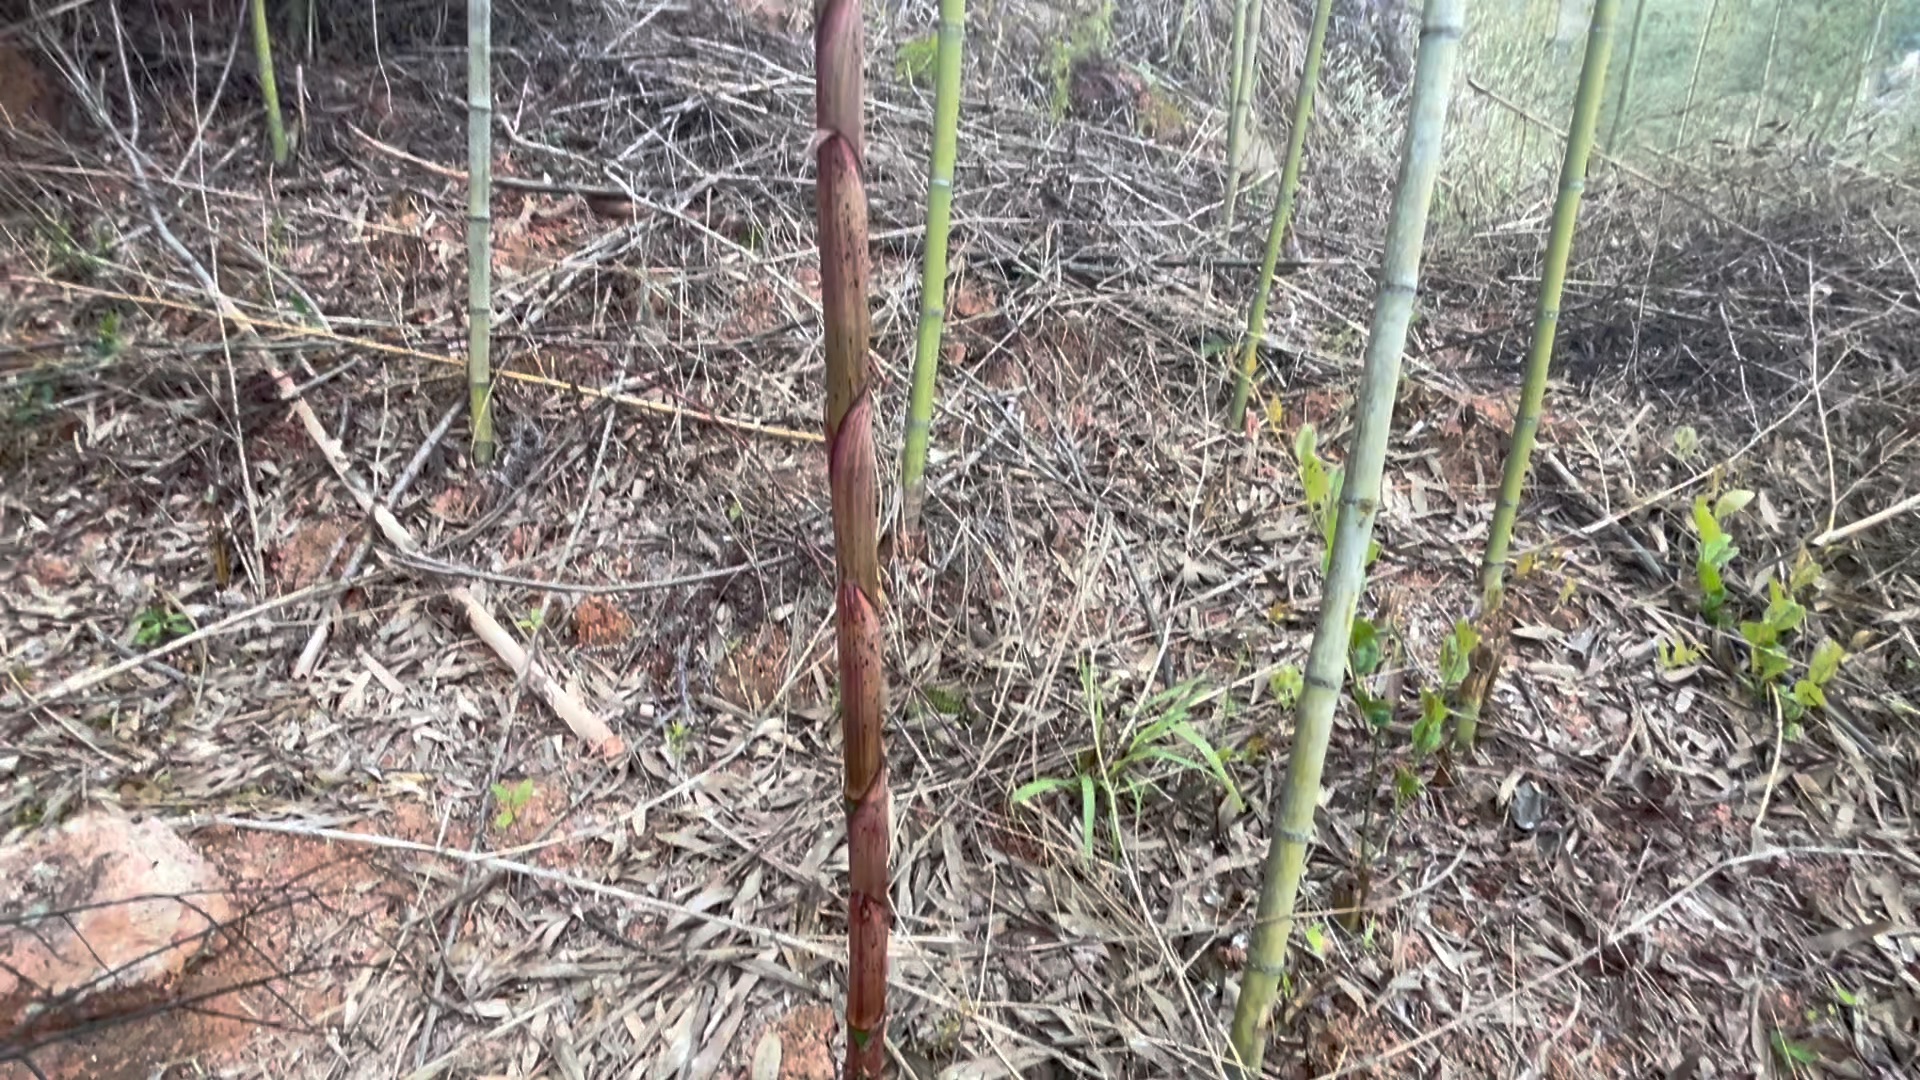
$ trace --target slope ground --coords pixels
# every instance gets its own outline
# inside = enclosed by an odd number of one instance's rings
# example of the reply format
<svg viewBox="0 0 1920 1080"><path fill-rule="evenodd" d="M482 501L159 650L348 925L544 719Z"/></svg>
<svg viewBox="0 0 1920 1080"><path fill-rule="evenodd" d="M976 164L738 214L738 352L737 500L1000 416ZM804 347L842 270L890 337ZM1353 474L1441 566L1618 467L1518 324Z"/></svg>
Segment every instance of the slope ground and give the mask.
<svg viewBox="0 0 1920 1080"><path fill-rule="evenodd" d="M817 311L806 145L812 91L804 11L757 3L735 11L652 9L596 35L592 19L502 26L499 89L495 236L506 461L477 472L439 420L462 396L464 82L454 26L304 69L299 165L264 177L250 83L217 70L226 45L165 36L126 67L94 27L113 137L81 106L5 163L0 639L0 817L13 836L97 802L173 819L257 900L232 949L186 986L193 1009L21 1049L0 1076L833 1076L846 854L838 791ZM1375 738L1350 709L1340 718L1270 1074L1282 1076L1907 1076L1920 1069L1920 845L1915 844L1920 530L1909 514L1824 547L1795 659L1829 635L1851 651L1822 709L1795 724L1756 704L1739 677L1746 654L1696 615L1692 497L1745 487L1732 589L1748 617L1807 540L1913 493L1920 461L1910 187L1803 164L1784 151L1748 179L1774 194L1736 209L1597 169L1541 462L1523 517L1514 639L1479 754L1415 762L1406 736L1447 626L1468 613L1530 302L1543 205L1514 207L1491 229L1440 221L1397 425L1369 611L1404 643L1393 722ZM1110 51L1162 74L1082 65L1058 120L1032 25L988 21L963 108L954 284L926 543L891 562L896 944L891 1037L905 1060L952 1077L1217 1075L1291 724L1273 676L1303 662L1316 614L1320 550L1289 450L1302 422L1337 456L1364 328L1391 147L1340 140L1374 123L1334 92L1264 364L1267 397L1247 432L1218 431L1224 358L1251 272L1213 233L1220 118L1164 59L1177 30L1121 18ZM871 32L876 344L893 451L917 304L917 231L929 100L893 66L920 13ZM1194 679L1191 723L1223 752L1246 812L1195 771L1144 764L1086 857L1077 800L1012 801L1016 786L1087 769L1101 714L1105 754ZM352 587L275 601L340 578L365 525L262 371L262 353L288 369L364 484L385 491L428 449L397 509L426 553L376 547ZM463 580L627 740L627 754L598 761L472 637L444 590ZM60 680L117 665L175 634L169 613L209 632L75 693L49 698ZM222 328L189 257L257 322L262 348ZM316 625L332 631L310 678L292 672ZM1671 642L1701 644L1697 659L1661 662Z"/></svg>

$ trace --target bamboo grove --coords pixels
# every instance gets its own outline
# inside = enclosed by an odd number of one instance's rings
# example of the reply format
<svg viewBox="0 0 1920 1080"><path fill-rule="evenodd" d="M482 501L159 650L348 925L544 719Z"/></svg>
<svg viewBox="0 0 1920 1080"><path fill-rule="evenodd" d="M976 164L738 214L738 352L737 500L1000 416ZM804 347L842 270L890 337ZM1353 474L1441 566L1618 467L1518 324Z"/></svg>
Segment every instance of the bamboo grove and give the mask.
<svg viewBox="0 0 1920 1080"><path fill-rule="evenodd" d="M880 471L876 448L865 142L864 26L860 0L815 0L815 134L812 146L825 365L823 421L831 504L837 664L849 867L845 1077L875 1078L887 1072L890 803L884 735L888 713L880 536ZM1232 1071L1258 1076L1284 967L1295 907L1313 838L1323 765L1347 671L1349 639L1362 598L1402 357L1416 304L1428 216L1439 172L1465 17L1466 0L1425 0L1413 84L1366 345L1320 607L1269 840L1251 945L1231 1029ZM1546 251L1525 376L1493 524L1480 566L1482 625L1498 621L1513 525L1539 423L1580 200L1598 123L1619 0L1595 0ZM940 0L919 318L900 469L902 532L920 530L945 310L965 26L965 0ZM493 453L490 364L490 2L469 0L468 392L473 456L484 465ZM1238 431L1258 387L1260 352L1277 261L1292 225L1334 2L1316 0L1294 100L1286 152L1242 340L1235 351L1227 426ZM1263 0L1237 0L1233 7L1221 220L1230 233L1251 113ZM262 0L250 5L274 162L284 166L289 148L273 90L271 49ZM1471 749L1483 695L1492 681L1488 649L1474 654L1480 677L1456 703L1459 743ZM1636 57L1630 48L1607 142L1618 139ZM1632 24L1636 44L1645 4Z"/></svg>

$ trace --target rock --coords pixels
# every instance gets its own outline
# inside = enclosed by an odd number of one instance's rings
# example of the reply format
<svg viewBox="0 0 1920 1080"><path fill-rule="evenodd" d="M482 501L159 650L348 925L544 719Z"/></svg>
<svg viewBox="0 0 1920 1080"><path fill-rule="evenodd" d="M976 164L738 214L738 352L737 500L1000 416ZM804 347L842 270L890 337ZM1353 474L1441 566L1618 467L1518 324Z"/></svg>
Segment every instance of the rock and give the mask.
<svg viewBox="0 0 1920 1080"><path fill-rule="evenodd" d="M833 1010L823 1005L807 1005L794 1008L781 1019L775 1028L781 1047L778 1075L779 1080L833 1080L839 1074L834 1065L831 1042L837 1023Z"/></svg>
<svg viewBox="0 0 1920 1080"><path fill-rule="evenodd" d="M0 852L0 1018L0 1044L60 1030L165 1002L190 964L218 947L218 929L233 918L232 905L219 874L167 826L156 820L135 822L115 812L90 811Z"/></svg>

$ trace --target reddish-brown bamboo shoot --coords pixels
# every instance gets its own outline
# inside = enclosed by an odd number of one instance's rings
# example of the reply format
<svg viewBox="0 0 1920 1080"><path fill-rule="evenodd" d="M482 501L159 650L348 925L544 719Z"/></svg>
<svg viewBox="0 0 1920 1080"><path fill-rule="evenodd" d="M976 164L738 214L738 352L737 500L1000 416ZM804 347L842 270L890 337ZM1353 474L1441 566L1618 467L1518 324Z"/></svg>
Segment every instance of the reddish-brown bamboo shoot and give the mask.
<svg viewBox="0 0 1920 1080"><path fill-rule="evenodd" d="M877 544L879 503L870 393L868 208L863 186L863 34L858 0L815 0L817 209L826 367L825 424L836 558L836 616L850 873L848 912L849 966L845 1076L852 1080L881 1077L884 1066L888 937L892 920L888 897L889 811L883 733L887 705Z"/></svg>

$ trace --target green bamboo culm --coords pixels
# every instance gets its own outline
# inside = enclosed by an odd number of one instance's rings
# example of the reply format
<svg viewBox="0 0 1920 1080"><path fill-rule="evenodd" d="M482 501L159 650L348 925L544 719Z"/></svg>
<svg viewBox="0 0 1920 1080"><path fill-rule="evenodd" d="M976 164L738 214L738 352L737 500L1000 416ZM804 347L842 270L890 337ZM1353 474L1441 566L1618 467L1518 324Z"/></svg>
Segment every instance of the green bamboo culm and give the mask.
<svg viewBox="0 0 1920 1080"><path fill-rule="evenodd" d="M1227 169L1222 210L1222 228L1231 228L1236 196L1243 130L1240 120L1240 88L1243 82L1247 53L1248 30L1256 0L1236 0L1230 45L1230 64L1227 88L1228 111L1227 138Z"/></svg>
<svg viewBox="0 0 1920 1080"><path fill-rule="evenodd" d="M469 129L468 290L469 341L468 382L473 460L480 466L490 465L496 449L491 405L492 381L490 362L491 298L490 204L491 184L491 135L490 42L491 0L468 0L469 73L468 82Z"/></svg>
<svg viewBox="0 0 1920 1080"><path fill-rule="evenodd" d="M1267 311L1275 270L1293 214L1306 137L1312 118L1320 68L1333 0L1318 0L1315 8L1278 195L1269 228L1260 276L1249 312L1247 330L1228 418L1228 430L1241 429L1257 363L1258 347L1265 333Z"/></svg>
<svg viewBox="0 0 1920 1080"><path fill-rule="evenodd" d="M284 166L288 161L289 149L278 96L273 64L271 38L264 0L250 0L252 32L260 84L265 106L273 162L276 167Z"/></svg>
<svg viewBox="0 0 1920 1080"><path fill-rule="evenodd" d="M948 249L965 24L965 0L941 0L935 67L935 104L928 188L920 322L914 363L902 466L902 531L908 535L918 531L925 494L925 470L944 321Z"/></svg>
<svg viewBox="0 0 1920 1080"><path fill-rule="evenodd" d="M1491 528L1480 568L1482 620L1490 620L1503 603L1504 579L1514 523L1536 441L1554 347L1561 300L1611 54L1614 22L1620 0L1595 0L1546 250L1526 368ZM1492 680L1468 680L1473 689L1457 702L1456 740L1470 750L1476 740L1480 706Z"/></svg>
<svg viewBox="0 0 1920 1080"><path fill-rule="evenodd" d="M1620 88L1617 94L1613 117L1605 144L1608 154L1618 153L1618 141L1629 105L1629 98L1634 75L1642 29L1646 18L1649 0L1638 0L1633 24L1624 61Z"/></svg>
<svg viewBox="0 0 1920 1080"><path fill-rule="evenodd" d="M1403 352L1415 302L1427 220L1440 164L1462 28L1463 0L1426 0L1411 103L1362 377L1355 404L1356 424L1345 474L1316 632L1310 652L1280 808L1272 827L1251 947L1232 1026L1232 1044L1242 1077L1258 1077L1293 922L1293 912L1313 834L1315 810L1334 712L1342 689L1354 616L1365 584L1365 561L1378 508L1386 453Z"/></svg>

